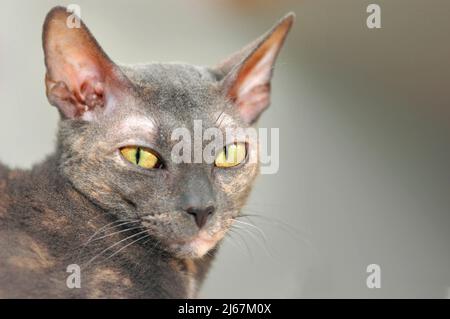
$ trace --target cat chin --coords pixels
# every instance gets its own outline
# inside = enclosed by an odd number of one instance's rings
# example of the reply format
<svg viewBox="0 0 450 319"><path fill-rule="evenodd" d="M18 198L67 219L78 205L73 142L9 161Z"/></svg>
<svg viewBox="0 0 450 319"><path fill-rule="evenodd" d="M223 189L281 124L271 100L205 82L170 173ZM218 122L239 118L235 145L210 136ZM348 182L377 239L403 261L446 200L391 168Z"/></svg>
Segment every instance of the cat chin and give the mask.
<svg viewBox="0 0 450 319"><path fill-rule="evenodd" d="M200 258L207 254L211 250L216 246L219 240L208 235L206 233L200 232L198 235L190 240L170 244L170 250L174 252L177 257L182 258Z"/></svg>

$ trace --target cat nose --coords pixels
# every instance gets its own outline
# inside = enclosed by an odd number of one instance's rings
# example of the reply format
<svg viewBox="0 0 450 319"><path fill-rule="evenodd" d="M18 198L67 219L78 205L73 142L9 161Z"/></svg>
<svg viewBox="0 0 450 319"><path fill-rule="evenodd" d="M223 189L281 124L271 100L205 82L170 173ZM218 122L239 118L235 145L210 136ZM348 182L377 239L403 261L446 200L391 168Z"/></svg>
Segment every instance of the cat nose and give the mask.
<svg viewBox="0 0 450 319"><path fill-rule="evenodd" d="M202 228L207 222L210 216L214 214L215 208L214 206L209 206L205 208L191 207L189 207L186 211L187 213L193 216L194 216L196 223L199 228Z"/></svg>

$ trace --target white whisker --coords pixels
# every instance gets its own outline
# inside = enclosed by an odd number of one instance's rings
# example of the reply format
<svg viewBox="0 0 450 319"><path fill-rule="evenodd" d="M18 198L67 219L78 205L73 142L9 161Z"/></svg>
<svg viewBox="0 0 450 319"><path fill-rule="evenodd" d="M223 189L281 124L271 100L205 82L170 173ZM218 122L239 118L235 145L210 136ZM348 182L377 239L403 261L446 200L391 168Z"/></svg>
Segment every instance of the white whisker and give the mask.
<svg viewBox="0 0 450 319"><path fill-rule="evenodd" d="M147 230L144 230L144 231L136 233L137 234L132 235L121 240L103 250L98 254L89 260L85 265L86 266L88 265L96 259L107 251L125 241L147 232Z"/></svg>
<svg viewBox="0 0 450 319"><path fill-rule="evenodd" d="M147 234L131 242L124 246L114 253L106 258L105 261L111 258L117 254L121 251L133 244L139 241L148 237L150 237L150 234Z"/></svg>
<svg viewBox="0 0 450 319"><path fill-rule="evenodd" d="M101 236L101 237L94 238L91 242L94 242L104 238L108 237L121 233L126 232L128 231L143 228L140 226L135 227L129 228L115 232Z"/></svg>

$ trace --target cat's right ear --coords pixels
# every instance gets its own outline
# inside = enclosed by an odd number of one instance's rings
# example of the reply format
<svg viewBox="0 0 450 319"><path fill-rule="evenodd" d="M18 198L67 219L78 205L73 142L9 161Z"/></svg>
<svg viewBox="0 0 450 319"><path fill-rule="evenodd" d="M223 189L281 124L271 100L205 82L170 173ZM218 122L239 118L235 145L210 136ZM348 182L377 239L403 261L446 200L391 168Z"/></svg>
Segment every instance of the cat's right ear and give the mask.
<svg viewBox="0 0 450 319"><path fill-rule="evenodd" d="M46 91L49 102L58 108L63 117L71 119L78 118L91 121L112 108L115 100L115 95L125 83L127 79L116 65L109 59L90 32L80 19L78 24L73 24L73 15L63 7L55 7L47 15L43 29L43 47L45 56L46 74Z"/></svg>

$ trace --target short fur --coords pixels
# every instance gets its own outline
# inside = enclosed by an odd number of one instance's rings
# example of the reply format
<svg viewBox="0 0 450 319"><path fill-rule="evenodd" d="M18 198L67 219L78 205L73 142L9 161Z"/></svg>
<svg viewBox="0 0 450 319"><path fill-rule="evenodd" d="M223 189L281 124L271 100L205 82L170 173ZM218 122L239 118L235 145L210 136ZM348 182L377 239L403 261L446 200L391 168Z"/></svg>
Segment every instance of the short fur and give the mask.
<svg viewBox="0 0 450 319"><path fill-rule="evenodd" d="M258 172L258 165L249 163L228 169L217 169L206 163L171 163L171 150L175 142L170 139L172 130L181 127L192 129L193 120L203 120L203 127L218 127L223 130L229 126L250 127L268 105L273 62L294 19L292 14L283 19L274 29L224 62L213 68L179 64L155 64L128 66L118 66L108 59L83 23L80 30L65 30L63 24L68 15L64 8L56 7L48 14L44 27L44 48L47 70L46 80L48 100L61 112L56 152L29 171L11 170L0 164L0 298L195 298L214 257L217 247L245 203ZM165 165L163 169L145 170L124 161L119 152L120 147L139 144L156 150ZM214 206L214 213L200 230L188 208ZM77 263L81 268L81 288L68 289L66 267ZM204 251L199 251L187 244L201 232L213 243ZM76 46L68 40L73 38Z"/></svg>

